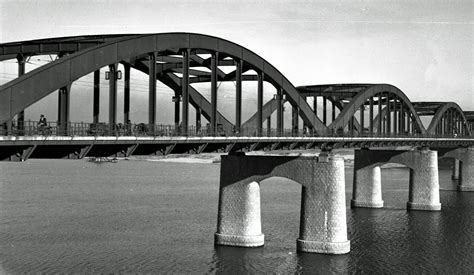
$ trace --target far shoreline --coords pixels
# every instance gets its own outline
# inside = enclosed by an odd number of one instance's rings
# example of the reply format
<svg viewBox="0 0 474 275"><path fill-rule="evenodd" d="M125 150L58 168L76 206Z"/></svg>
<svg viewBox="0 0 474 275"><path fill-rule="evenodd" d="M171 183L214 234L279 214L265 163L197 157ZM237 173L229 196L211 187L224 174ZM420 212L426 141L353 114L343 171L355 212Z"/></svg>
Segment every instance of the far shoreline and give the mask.
<svg viewBox="0 0 474 275"><path fill-rule="evenodd" d="M117 160L134 161L146 161L157 162L197 164L208 164L221 163L221 155L227 155L227 153L203 153L199 154L172 154L164 156L132 156L125 158L116 158ZM289 156L305 156L309 157L314 156L319 156L321 151L318 149L313 149L309 150L289 150L267 151L254 151L245 153L248 155L266 155ZM331 152L336 156L342 157L344 159L345 167L349 168L353 167L354 161L354 149L340 148L342 149L335 149ZM448 159L439 159L439 169L452 169L452 160ZM393 163L389 163L382 166L381 168L406 168L402 165Z"/></svg>

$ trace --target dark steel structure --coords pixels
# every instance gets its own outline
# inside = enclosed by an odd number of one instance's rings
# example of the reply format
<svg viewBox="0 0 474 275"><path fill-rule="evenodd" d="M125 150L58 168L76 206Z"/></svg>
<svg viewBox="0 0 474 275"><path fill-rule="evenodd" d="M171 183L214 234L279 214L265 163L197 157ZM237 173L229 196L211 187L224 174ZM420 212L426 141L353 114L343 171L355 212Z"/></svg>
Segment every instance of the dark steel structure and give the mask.
<svg viewBox="0 0 474 275"><path fill-rule="evenodd" d="M166 154L170 153L269 149L353 146L389 146L393 143L412 146L468 146L473 144L474 120L473 112L465 112L454 102L411 102L401 90L391 84L337 84L294 87L289 80L268 62L253 52L230 41L206 35L187 33L164 33L159 34L98 35L55 38L0 44L0 61L14 59L18 60L18 77L0 87L0 129L5 135L0 142L0 159L11 160L32 157L63 157L72 158L97 155ZM71 83L88 74L94 74L92 110L93 120L90 124L77 126L69 121ZM148 75L148 124L130 125L130 72L132 68ZM58 118L53 127L41 132L24 121L24 110L31 105L58 90ZM174 125L165 127L158 124L156 80L174 90ZM235 118L232 122L218 111L219 82L235 81ZM242 122L242 107L243 81L257 81L255 94L257 105L255 113L248 121ZM99 122L100 70L108 66L109 98L108 124ZM118 71L118 64L123 65L124 91L123 128L117 129L117 81L121 76ZM33 55L57 55L57 59L25 74L25 61ZM284 103L291 104L292 124L289 133L284 126ZM264 82L270 83L276 91L274 97L267 102L263 102ZM208 82L210 89L210 100L206 99L192 84ZM425 129L421 119L424 115L432 117L429 127ZM195 108L195 123L191 123L189 106ZM276 111L276 129L272 129L271 116ZM210 122L208 126L202 126L202 115ZM65 137L55 139L51 135ZM83 136L82 141L74 136ZM300 118L304 125L298 125ZM16 125L12 122L16 116ZM109 138L99 136L114 136Z"/></svg>

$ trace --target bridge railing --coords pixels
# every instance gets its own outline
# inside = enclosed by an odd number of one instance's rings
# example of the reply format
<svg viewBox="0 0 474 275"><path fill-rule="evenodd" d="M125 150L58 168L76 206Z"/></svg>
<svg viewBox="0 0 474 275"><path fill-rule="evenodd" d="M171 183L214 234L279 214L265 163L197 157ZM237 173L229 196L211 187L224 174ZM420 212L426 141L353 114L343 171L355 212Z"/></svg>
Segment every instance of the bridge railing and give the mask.
<svg viewBox="0 0 474 275"><path fill-rule="evenodd" d="M228 137L232 136L253 137L316 137L320 135L307 129L283 129L280 134L276 128L262 128L260 136L255 127L242 127L240 131L234 128L230 129L219 125L213 134L209 125L199 127L195 126L189 126L186 132L178 125L167 125L161 124L155 125L151 125L143 123L129 124L118 123L112 127L106 123L70 122L62 125L56 122L49 122L45 125L41 125L38 121L24 121L22 125L13 120L11 128L4 124L0 126L0 135L3 136L151 136L174 137L182 136L193 137ZM342 131L340 130L323 136L344 137L383 137L387 138L406 137L433 137L442 138L465 137L454 134L446 135L423 135L419 133L367 133L369 132L359 133L356 131Z"/></svg>

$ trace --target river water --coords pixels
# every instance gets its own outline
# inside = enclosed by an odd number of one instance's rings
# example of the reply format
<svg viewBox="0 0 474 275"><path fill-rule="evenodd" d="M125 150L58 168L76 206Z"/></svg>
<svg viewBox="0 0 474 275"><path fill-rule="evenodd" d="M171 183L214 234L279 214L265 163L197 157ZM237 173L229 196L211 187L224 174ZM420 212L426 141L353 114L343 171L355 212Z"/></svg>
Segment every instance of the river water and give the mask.
<svg viewBox="0 0 474 275"><path fill-rule="evenodd" d="M352 191L352 168L346 168L346 190L348 233L351 244L350 254L334 256L302 253L296 253L296 240L298 236L301 187L296 183L280 178L263 180L261 194L263 232L265 236L265 246L260 248L213 247L217 216L218 190L220 165L215 163L175 163L144 161L120 161L116 163L96 163L84 161L42 160L30 160L23 163L0 162L0 273L12 274L23 273L238 273L379 273L474 273L474 193L455 192L456 183L450 179L450 170L440 170L442 212L405 211L408 196L408 170L404 168L382 169L384 209L350 209L349 204Z"/></svg>

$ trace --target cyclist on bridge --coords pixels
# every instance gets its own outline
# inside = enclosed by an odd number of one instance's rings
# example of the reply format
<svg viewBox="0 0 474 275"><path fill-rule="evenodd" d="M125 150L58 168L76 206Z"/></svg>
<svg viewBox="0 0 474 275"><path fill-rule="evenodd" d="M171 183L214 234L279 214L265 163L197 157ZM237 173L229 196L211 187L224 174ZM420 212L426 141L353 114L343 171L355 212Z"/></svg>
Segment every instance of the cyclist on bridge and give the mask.
<svg viewBox="0 0 474 275"><path fill-rule="evenodd" d="M38 124L38 129L41 134L44 134L44 131L47 126L47 121L44 115L42 114L41 113L40 118Z"/></svg>

